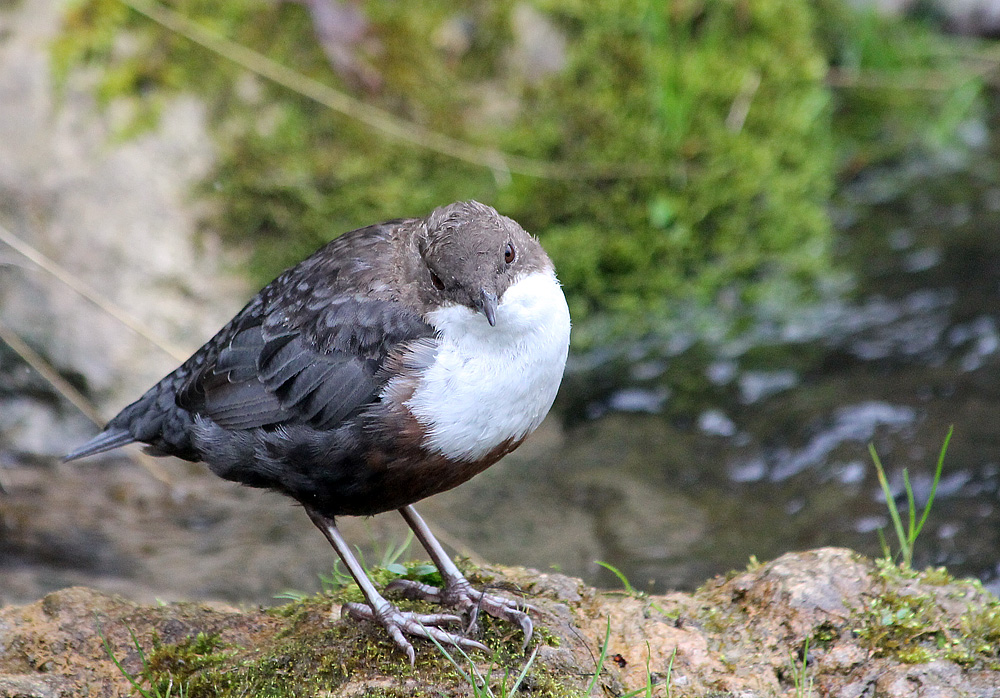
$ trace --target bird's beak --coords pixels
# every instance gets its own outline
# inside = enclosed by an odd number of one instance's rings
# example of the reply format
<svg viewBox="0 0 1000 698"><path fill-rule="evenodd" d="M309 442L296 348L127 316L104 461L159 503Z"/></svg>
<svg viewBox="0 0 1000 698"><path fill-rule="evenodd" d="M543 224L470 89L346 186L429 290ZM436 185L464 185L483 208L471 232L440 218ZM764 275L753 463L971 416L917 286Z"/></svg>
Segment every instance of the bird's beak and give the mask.
<svg viewBox="0 0 1000 698"><path fill-rule="evenodd" d="M496 313L499 301L495 293L490 292L485 289L481 289L479 298L475 302L476 309L484 315L491 326L495 326L496 322Z"/></svg>

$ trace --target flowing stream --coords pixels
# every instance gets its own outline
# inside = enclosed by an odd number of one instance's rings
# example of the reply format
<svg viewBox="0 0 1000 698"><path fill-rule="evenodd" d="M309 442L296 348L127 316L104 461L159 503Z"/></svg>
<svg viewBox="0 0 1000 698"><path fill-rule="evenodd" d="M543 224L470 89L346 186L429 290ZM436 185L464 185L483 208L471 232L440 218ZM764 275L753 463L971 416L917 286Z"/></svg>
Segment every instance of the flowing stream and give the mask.
<svg viewBox="0 0 1000 698"><path fill-rule="evenodd" d="M872 442L886 465L896 501L907 510L902 471L907 469L918 509L929 499L933 467L950 424L955 430L930 516L916 544L915 565L947 565L954 574L976 576L996 590L1000 573L1000 317L1000 165L988 127L971 123L964 135L973 148L931 161L919 160L864 174L841 190L833 209L838 224L837 263L854 275L854 290L836 300L744 319L747 330L726 340L704 341L682 332L666 340L575 358L552 416L533 438L505 461L465 485L421 504L421 509L444 539L494 562L556 569L611 588L621 583L600 561L615 567L639 589L693 588L715 574L792 551L827 545L846 546L874 556L880 552L879 529L895 550L896 542L867 447ZM166 464L174 484L165 487L124 453L74 464L6 450L0 443L0 602L26 601L68 584L85 583L139 598L210 598L267 603L284 587L312 591L333 565L334 554L298 509L276 495L249 490L216 479L198 465ZM42 442L65 429L71 414L8 352L0 348L0 394L8 423L24 405L50 405L49 417L33 426ZM397 516L385 515L370 521L344 520L345 530L369 555L404 535Z"/></svg>

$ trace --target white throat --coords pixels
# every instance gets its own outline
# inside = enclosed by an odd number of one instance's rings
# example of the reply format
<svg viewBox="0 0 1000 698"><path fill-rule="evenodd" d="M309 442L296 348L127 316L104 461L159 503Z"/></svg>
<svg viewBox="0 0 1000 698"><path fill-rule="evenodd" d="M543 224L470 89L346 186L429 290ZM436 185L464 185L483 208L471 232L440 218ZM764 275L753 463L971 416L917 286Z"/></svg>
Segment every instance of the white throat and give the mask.
<svg viewBox="0 0 1000 698"><path fill-rule="evenodd" d="M417 387L405 405L427 431L424 446L454 460L477 461L505 442L524 438L540 424L551 406L562 378L569 346L570 318L564 295L553 271L547 270L522 277L506 290L497 309L495 327L491 327L483 315L463 305L445 306L429 313L426 319L437 330L439 344L434 362L422 370Z"/></svg>

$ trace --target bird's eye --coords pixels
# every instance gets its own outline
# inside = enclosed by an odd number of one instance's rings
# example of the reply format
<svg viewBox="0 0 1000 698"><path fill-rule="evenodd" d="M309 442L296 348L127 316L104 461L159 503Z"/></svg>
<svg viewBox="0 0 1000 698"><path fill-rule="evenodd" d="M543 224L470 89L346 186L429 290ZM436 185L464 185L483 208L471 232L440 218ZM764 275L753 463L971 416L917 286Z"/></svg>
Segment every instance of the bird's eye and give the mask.
<svg viewBox="0 0 1000 698"><path fill-rule="evenodd" d="M516 253L513 244L508 242L505 248L504 253L504 260L506 264L511 264L515 259Z"/></svg>
<svg viewBox="0 0 1000 698"><path fill-rule="evenodd" d="M433 285L437 290L441 291L445 289L445 286L442 280L432 271L430 271L431 281Z"/></svg>

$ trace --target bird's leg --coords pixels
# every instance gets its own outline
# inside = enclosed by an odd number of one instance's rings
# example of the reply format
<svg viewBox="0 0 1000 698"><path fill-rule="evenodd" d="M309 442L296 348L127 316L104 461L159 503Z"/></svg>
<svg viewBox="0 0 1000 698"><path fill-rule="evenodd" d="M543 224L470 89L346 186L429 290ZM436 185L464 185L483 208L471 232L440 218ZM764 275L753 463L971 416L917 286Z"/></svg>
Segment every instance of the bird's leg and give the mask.
<svg viewBox="0 0 1000 698"><path fill-rule="evenodd" d="M518 624L522 629L524 637L523 647L527 647L533 632L532 620L523 609L533 610L531 606L497 595L488 594L475 589L452 561L432 533L426 523L413 507L408 505L398 510L425 549L438 569L444 582L443 589L409 580L395 580L386 586L387 590L400 590L405 597L422 599L461 609L470 613L469 631L475 627L480 609L497 618Z"/></svg>
<svg viewBox="0 0 1000 698"><path fill-rule="evenodd" d="M415 663L415 651L406 636L416 636L436 640L440 643L468 649L481 649L489 652L487 647L478 642L440 629L435 626L461 621L458 616L447 614L419 614L401 611L379 594L335 525L335 520L306 507L306 511L315 525L321 530L347 567L365 597L367 604L351 603L344 604L344 611L354 619L375 621L384 626L393 640L407 655L411 665Z"/></svg>

